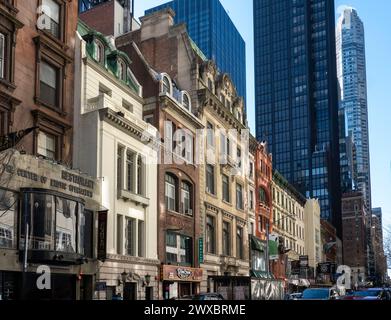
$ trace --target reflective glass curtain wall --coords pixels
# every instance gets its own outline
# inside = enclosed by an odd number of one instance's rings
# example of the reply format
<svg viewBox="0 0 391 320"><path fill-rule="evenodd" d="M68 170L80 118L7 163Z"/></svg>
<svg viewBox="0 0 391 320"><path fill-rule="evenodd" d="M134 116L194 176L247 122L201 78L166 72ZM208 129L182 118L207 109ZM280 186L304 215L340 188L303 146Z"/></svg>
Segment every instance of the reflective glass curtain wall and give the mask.
<svg viewBox="0 0 391 320"><path fill-rule="evenodd" d="M175 0L145 11L145 15L169 7L175 11L175 23L186 23L190 37L208 58L214 60L220 71L228 73L232 78L239 95L246 101L246 68L245 43L243 39L219 0Z"/></svg>
<svg viewBox="0 0 391 320"><path fill-rule="evenodd" d="M340 215L340 194L337 81L336 72L334 6L333 1L323 0L254 0L255 89L256 113L256 134L258 140L266 140L273 155L273 166L280 172L299 190L307 197L319 198L322 218L329 220L340 230L341 226Z"/></svg>

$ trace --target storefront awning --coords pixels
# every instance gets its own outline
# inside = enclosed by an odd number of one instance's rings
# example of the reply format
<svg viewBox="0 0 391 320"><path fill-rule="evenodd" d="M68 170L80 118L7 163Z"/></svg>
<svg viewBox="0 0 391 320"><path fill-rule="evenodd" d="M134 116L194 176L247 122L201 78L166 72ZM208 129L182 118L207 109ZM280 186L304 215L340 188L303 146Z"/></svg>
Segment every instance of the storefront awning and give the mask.
<svg viewBox="0 0 391 320"><path fill-rule="evenodd" d="M274 275L270 272L268 273L264 271L259 271L251 270L251 277L263 279L275 279Z"/></svg>
<svg viewBox="0 0 391 320"><path fill-rule="evenodd" d="M308 279L305 279L302 278L298 279L289 279L289 284L291 284L295 286L302 287L310 287L310 283Z"/></svg>
<svg viewBox="0 0 391 320"><path fill-rule="evenodd" d="M266 248L266 242L264 242L254 236L251 236L251 248L254 250L261 251L259 252L264 252Z"/></svg>

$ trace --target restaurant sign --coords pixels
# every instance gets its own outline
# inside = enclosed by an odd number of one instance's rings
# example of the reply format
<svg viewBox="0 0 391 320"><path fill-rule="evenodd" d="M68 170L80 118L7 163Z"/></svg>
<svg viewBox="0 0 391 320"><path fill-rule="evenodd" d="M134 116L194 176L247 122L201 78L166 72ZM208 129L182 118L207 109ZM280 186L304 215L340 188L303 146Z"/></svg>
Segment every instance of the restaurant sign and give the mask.
<svg viewBox="0 0 391 320"><path fill-rule="evenodd" d="M196 282L200 282L202 279L202 269L200 268L194 268L178 266L170 265L163 265L161 270L161 280L164 281L173 281Z"/></svg>
<svg viewBox="0 0 391 320"><path fill-rule="evenodd" d="M74 195L89 198L93 198L97 196L98 183L87 176L79 173L64 166L31 156L18 154L14 156L8 161L0 163L0 170L8 175L10 184L6 183L8 186L21 187L42 188L55 190L61 192L69 193ZM5 176L1 178L4 180Z"/></svg>

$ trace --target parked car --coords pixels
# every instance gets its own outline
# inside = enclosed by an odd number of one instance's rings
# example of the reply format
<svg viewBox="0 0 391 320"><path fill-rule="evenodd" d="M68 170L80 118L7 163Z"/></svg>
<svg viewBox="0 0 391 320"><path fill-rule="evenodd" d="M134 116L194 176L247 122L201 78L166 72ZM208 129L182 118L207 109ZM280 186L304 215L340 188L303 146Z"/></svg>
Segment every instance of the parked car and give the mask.
<svg viewBox="0 0 391 320"><path fill-rule="evenodd" d="M385 288L367 288L369 289L365 289L353 292L352 294L345 296L341 299L346 300L384 300L391 301L391 291Z"/></svg>
<svg viewBox="0 0 391 320"><path fill-rule="evenodd" d="M192 300L224 300L224 298L221 294L217 293L203 293L196 295L192 296Z"/></svg>
<svg viewBox="0 0 391 320"><path fill-rule="evenodd" d="M338 293L335 289L331 288L310 288L303 291L302 300L335 300L340 298L339 294Z"/></svg>
<svg viewBox="0 0 391 320"><path fill-rule="evenodd" d="M199 293L201 294L194 295L190 295L174 298L172 299L175 300L225 300L221 294L215 293Z"/></svg>
<svg viewBox="0 0 391 320"><path fill-rule="evenodd" d="M299 292L301 293L294 293L288 294L285 296L285 300L300 300L302 297L303 293Z"/></svg>

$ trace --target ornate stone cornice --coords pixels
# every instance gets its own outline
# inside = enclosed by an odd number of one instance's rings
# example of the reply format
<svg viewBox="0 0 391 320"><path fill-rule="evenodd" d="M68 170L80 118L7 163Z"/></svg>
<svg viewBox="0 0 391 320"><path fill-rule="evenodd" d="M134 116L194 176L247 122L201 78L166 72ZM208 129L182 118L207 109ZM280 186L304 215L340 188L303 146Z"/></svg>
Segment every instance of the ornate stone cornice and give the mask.
<svg viewBox="0 0 391 320"><path fill-rule="evenodd" d="M145 129L140 127L136 124L126 119L116 112L109 108L99 109L99 113L101 121L105 120L115 126L122 131L133 136L141 141L143 139L143 143L155 142L156 138L146 132L146 127Z"/></svg>
<svg viewBox="0 0 391 320"><path fill-rule="evenodd" d="M206 211L208 211L215 214L218 214L219 210L220 209L215 206L207 202L205 202L205 207Z"/></svg>
<svg viewBox="0 0 391 320"><path fill-rule="evenodd" d="M245 125L238 120L227 107L225 107L219 99L206 88L198 90L198 97L200 104L200 109L199 111L201 115L204 111L204 109L208 109L210 112L214 113L217 118L225 121L226 125L231 128L239 131L239 133L244 129L249 129Z"/></svg>
<svg viewBox="0 0 391 320"><path fill-rule="evenodd" d="M160 261L156 259L152 259L140 257L127 256L123 255L113 254L107 254L107 258L104 262L120 262L136 264L141 264L155 266L157 265L160 266Z"/></svg>

